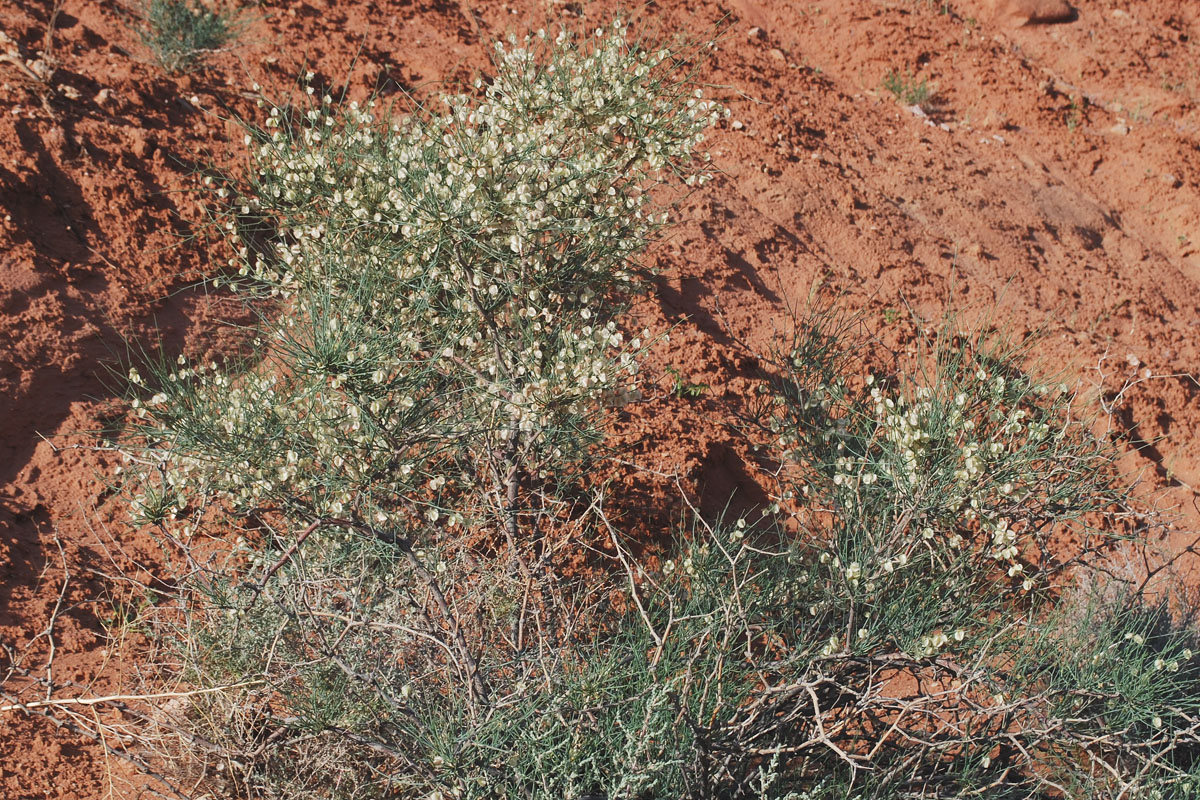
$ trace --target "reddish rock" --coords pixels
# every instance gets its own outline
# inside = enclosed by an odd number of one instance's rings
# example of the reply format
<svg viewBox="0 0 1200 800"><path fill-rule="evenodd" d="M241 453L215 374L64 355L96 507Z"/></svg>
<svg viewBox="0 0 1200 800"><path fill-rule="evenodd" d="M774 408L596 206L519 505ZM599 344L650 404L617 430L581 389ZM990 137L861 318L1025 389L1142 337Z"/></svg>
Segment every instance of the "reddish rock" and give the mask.
<svg viewBox="0 0 1200 800"><path fill-rule="evenodd" d="M1076 10L1064 0L971 0L961 3L960 13L993 21L997 24L1009 27L1018 27L1030 24L1047 24L1067 22L1076 19Z"/></svg>

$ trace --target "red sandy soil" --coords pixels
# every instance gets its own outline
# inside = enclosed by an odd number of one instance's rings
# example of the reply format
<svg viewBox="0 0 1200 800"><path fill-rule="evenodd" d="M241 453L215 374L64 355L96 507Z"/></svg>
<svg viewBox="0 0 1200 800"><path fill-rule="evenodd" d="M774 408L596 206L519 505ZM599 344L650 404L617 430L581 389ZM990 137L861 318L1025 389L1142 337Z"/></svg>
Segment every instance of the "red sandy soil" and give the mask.
<svg viewBox="0 0 1200 800"><path fill-rule="evenodd" d="M679 479L716 509L735 487L747 503L760 491L720 413L744 388L752 364L736 341L758 341L817 280L834 288L884 336L904 344L897 313L936 319L948 306L1015 332L1044 331L1039 356L1084 386L1138 381L1122 395L1116 419L1134 437L1127 463L1161 504L1185 514L1163 546L1179 548L1200 519L1200 383L1200 297L1200 6L1169 0L1081 0L1065 22L1019 25L1038 7L1052 12L1059 2L664 0L642 10L660 31L723 37L703 76L733 115L708 141L722 175L682 204L677 232L651 258L663 272L630 327L672 332L651 367L711 387L701 398L675 398L667 378L630 412L618 435L635 461ZM347 82L353 94L435 91L435 82L485 68L488 40L562 19L603 22L613 3L269 0L252 9L238 45L188 76L166 76L130 29L131 8L111 0L67 0L53 18L50 0L4 0L0 28L15 42L16 61L45 61L47 71L0 60L0 637L0 677L16 658L31 675L11 679L1 704L45 696L47 675L57 697L117 692L134 669L105 637L125 591L115 576L154 561L150 543L127 525L105 485L114 460L100 451L66 448L121 410L107 367L125 355L127 340L151 347L160 335L166 352L219 348L212 330L233 304L186 287L217 258L194 234L201 217L190 193L199 166L236 161L241 145L227 109L252 114L251 86L284 87L306 64L333 87ZM39 717L0 711L0 795L11 798L138 796L127 768L92 741ZM926 80L936 91L926 113L906 109L880 86L891 70Z"/></svg>

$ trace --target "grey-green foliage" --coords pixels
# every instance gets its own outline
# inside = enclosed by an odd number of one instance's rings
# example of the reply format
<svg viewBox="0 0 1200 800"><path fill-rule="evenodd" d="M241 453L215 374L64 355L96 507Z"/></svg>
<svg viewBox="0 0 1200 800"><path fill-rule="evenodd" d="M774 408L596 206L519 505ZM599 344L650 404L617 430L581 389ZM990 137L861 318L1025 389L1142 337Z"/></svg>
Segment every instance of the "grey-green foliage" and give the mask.
<svg viewBox="0 0 1200 800"><path fill-rule="evenodd" d="M680 798L1040 798L1050 796L1184 798L1194 791L1200 742L1200 671L1192 631L1132 584L1096 571L1078 588L1039 552L1024 520L1081 531L1126 502L1110 471L1114 450L1092 439L1061 394L1039 391L1011 350L958 339L939 350L902 405L904 380L861 380L850 325L802 323L763 381L765 451L779 466L780 508L752 518L695 522L669 559L652 570L621 550L610 578L566 577L546 562L524 575L472 553L462 540L444 539L437 550L410 549L432 532L411 530L403 541L365 526L314 538L262 586L236 579L239 561L209 562L183 621L197 683L263 682L253 688L198 697L181 720L240 770L224 788L255 797ZM1033 463L1049 478L1023 484L1018 558L997 554L993 518ZM439 618L428 599L435 587L448 593L458 617ZM993 436L1001 440L975 474L964 461ZM940 396L961 415L943 426L929 413ZM449 633L462 630L470 644L460 651ZM901 426L892 413L899 407L915 415ZM1027 409L1022 432L1013 428L1017 408Z"/></svg>
<svg viewBox="0 0 1200 800"><path fill-rule="evenodd" d="M136 28L139 37L168 72L186 71L199 66L208 54L225 46L236 37L239 23L237 10L223 7L212 8L194 0L149 0L141 9L141 18Z"/></svg>
<svg viewBox="0 0 1200 800"><path fill-rule="evenodd" d="M893 374L864 374L852 322L829 315L801 321L767 364L745 422L763 457L776 502L752 519L694 520L665 563L637 563L597 499L587 511L553 505L561 485L601 495L589 449L600 439L607 408L627 389L638 346L618 335L614 309L641 285L633 262L662 222L651 194L668 173L683 173L714 108L696 97L685 60L640 46L619 26L579 40L536 36L497 51L496 77L477 93L399 116L380 107L278 106L252 135L255 168L245 182L233 182L229 226L240 238L229 278L261 312L254 357L241 364L179 363L133 379L139 438L127 442L142 492L133 506L181 559L180 593L147 612L167 679L213 688L147 716L173 769L214 794L270 798L480 798L521 800L695 798L1032 798L1072 791L1097 797L1186 796L1197 767L1196 670L1188 632L1129 585L1097 582L1097 594L1064 591L1071 576L1054 557L1055 536L1073 535L1081 571L1123 525L1132 536L1143 523L1114 477L1114 449L1092 437L1073 396L1025 373L1020 349L947 334ZM564 528L609 556L613 571L581 567L561 545Z"/></svg>
<svg viewBox="0 0 1200 800"><path fill-rule="evenodd" d="M1197 633L1193 625L1180 626L1176 594L1156 592L1147 597L1122 583L1104 581L1077 586L1018 649L1011 680L1025 692L1044 691L1052 718L1070 720L1066 735L1050 730L1041 745L1064 764L1078 758L1079 739L1088 739L1088 765L1094 770L1109 769L1126 781L1134 795L1161 798L1189 797L1200 791L1200 668ZM1093 778L1081 769L1073 782L1082 796L1117 796L1121 782Z"/></svg>
<svg viewBox="0 0 1200 800"><path fill-rule="evenodd" d="M1013 590L1029 591L1065 565L1055 561L1047 546L1067 531L1080 534L1084 550L1121 531L1108 523L1133 516L1125 506L1127 492L1115 479L1115 448L1092 435L1078 397L1053 381L1032 376L1020 368L1025 349L991 336L968 338L946 332L931 336L932 343L890 375L874 375L852 358L855 320L833 316L802 324L772 359L780 366L751 415L765 445L784 457L777 475L782 503L805 499L808 510L837 510L835 525L850 526L841 539L841 561L859 563L865 574L885 569L913 552L900 550L892 539L910 529L921 532L925 550L941 569L964 557L979 571L1000 573ZM1103 537L1089 520L1106 519Z"/></svg>
<svg viewBox="0 0 1200 800"><path fill-rule="evenodd" d="M574 624L551 607L535 614L543 630L522 650L507 646L494 628L481 662L493 695L486 704L476 705L440 644L393 627L409 623L399 591L412 577L388 570L388 560L349 567L339 589L322 591L314 570L288 570L269 593L273 603L230 621L210 642L204 674L214 683L262 675L268 687L248 693L203 698L192 711L206 741L216 741L247 767L242 779L255 797L321 797L454 796L488 798L856 797L875 798L1043 797L1056 786L1086 787L1088 796L1114 798L1130 786L1149 797L1186 797L1195 770L1198 664L1167 617L1126 607L1155 618L1161 640L1139 639L1145 628L1124 612L1067 604L1061 610L1009 608L1004 619L966 597L966 616L946 615L943 628L962 623L968 635L941 644L936 657L906 653L887 619L863 623L873 631L852 646L829 645L845 632L845 616L809 613L811 607L843 601L846 593L797 547L778 549L779 532L721 524L711 532L696 530L666 570L640 586L641 610L594 607ZM934 596L972 587L961 578L925 568L917 581L900 569L879 581L894 607L921 608ZM487 567L473 575L450 569L447 580L456 584L498 579ZM265 751L244 730L282 732ZM616 585L573 586L562 594L611 593ZM1134 658L1096 667L1090 656L1097 651ZM1112 775L1098 769L1101 760L1114 766Z"/></svg>
<svg viewBox="0 0 1200 800"><path fill-rule="evenodd" d="M826 536L802 540L802 548L824 568L817 582L837 589L812 608L815 617L833 616L829 647L863 652L898 651L919 659L935 658L960 681L976 680L978 706L961 717L962 736L950 736L939 745L977 751L975 765L950 768L964 777L987 758L993 795L1029 797L1087 785L1088 796L1188 796L1196 768L1199 689L1191 648L1195 629L1168 613L1167 600L1111 576L1104 556L1120 538L1144 536L1154 520L1136 511L1115 470L1117 448L1095 437L1079 397L1022 368L1028 351L993 335L963 336L949 324L891 374L871 374L856 356L869 349L854 317L822 312L800 323L770 359L775 369L750 420L777 486L778 509L791 510L799 530L822 530ZM944 786L922 788L919 796L941 796ZM1071 588L1082 579L1092 590Z"/></svg>
<svg viewBox="0 0 1200 800"><path fill-rule="evenodd" d="M271 507L307 521L318 515L394 526L415 517L454 523L500 512L512 536L547 484L567 485L597 441L602 420L631 390L642 342L617 326L621 306L643 286L635 260L666 219L654 196L668 180L696 181L691 154L716 114L715 105L700 98L683 55L643 47L618 24L583 38L532 36L496 50L495 76L474 94L447 96L431 107L338 106L326 95L306 109L282 105L271 108L264 128L252 130L253 162L249 175L219 190L236 192L226 223L236 238L230 281L262 310L257 360L245 365L186 364L153 377L155 389L142 408L171 486L222 498L242 508Z"/></svg>

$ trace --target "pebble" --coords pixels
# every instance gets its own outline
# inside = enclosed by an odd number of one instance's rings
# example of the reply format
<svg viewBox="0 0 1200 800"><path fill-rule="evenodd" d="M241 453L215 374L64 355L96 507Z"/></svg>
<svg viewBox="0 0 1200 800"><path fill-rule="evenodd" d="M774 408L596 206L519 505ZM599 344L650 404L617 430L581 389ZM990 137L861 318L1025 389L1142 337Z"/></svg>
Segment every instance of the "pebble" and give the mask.
<svg viewBox="0 0 1200 800"><path fill-rule="evenodd" d="M744 128L744 124L738 120L734 120L731 124L732 129L737 130L741 130Z"/></svg>
<svg viewBox="0 0 1200 800"><path fill-rule="evenodd" d="M1165 173L1160 176L1160 180L1170 188L1178 188L1181 184L1181 180L1175 175L1171 173Z"/></svg>
<svg viewBox="0 0 1200 800"><path fill-rule="evenodd" d="M1111 133L1122 136L1127 135L1131 130L1124 120L1120 120L1109 129Z"/></svg>
<svg viewBox="0 0 1200 800"><path fill-rule="evenodd" d="M144 158L148 155L153 153L157 146L157 142L153 136L147 136L138 131L134 136L130 148L132 153L138 158Z"/></svg>

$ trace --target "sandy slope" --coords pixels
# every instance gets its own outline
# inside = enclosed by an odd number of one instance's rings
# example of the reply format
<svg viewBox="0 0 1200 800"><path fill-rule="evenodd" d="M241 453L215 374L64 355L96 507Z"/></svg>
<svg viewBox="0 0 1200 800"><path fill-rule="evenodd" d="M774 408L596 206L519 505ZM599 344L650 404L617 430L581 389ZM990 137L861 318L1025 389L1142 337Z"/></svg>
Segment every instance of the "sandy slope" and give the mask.
<svg viewBox="0 0 1200 800"><path fill-rule="evenodd" d="M907 335L896 313L937 317L948 305L1016 332L1043 330L1042 355L1077 380L1114 389L1133 378L1117 418L1138 445L1126 463L1186 513L1181 529L1200 521L1200 385L1186 376L1200 373L1200 11L1170 0L1087 1L1064 24L1017 26L1012 3L727 1L656 3L647 14L662 31L725 32L704 76L734 115L709 141L722 176L681 204L679 230L652 257L662 275L631 326L673 331L653 367L711 387L698 399L672 397L668 377L626 416L616 434L634 460L680 479L714 509L736 488L743 503L759 497L751 473L719 412L735 403L753 362L739 342L760 343L787 301L803 297L816 280L835 287L897 346ZM101 482L112 465L103 453L55 448L85 441L70 432L95 428L118 410L103 364L160 331L167 351L220 349L213 322L231 311L229 301L184 290L190 277L211 266L202 242L190 238L200 217L187 191L199 166L236 159L239 145L222 109L250 112L250 84L283 85L307 62L332 86L349 77L353 94L419 90L486 65L486 40L568 15L601 21L613 3L436 3L354 0L262 3L237 47L194 75L171 79L149 62L114 1L66 0L49 34L48 3L10 0L0 6L0 25L23 60L52 62L48 80L0 61L0 638L40 678L53 640L55 694L109 691L134 665L112 662L103 634L124 589L108 576L153 562L148 544L125 525ZM12 798L101 798L125 771L95 744L43 721L6 713L0 726L0 793ZM907 110L879 86L891 70L926 80L936 91L926 112ZM627 504L646 520L670 518L669 486L630 480ZM28 700L46 690L15 680L7 688Z"/></svg>

